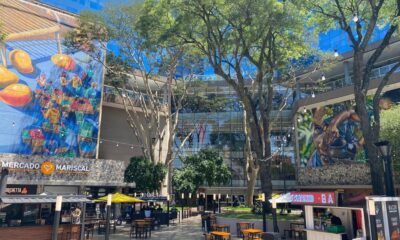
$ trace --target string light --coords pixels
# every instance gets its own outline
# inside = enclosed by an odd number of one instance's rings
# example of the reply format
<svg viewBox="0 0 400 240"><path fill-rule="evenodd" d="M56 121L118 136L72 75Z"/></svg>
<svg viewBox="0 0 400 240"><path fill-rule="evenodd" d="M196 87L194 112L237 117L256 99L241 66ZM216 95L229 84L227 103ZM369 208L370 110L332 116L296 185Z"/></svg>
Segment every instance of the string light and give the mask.
<svg viewBox="0 0 400 240"><path fill-rule="evenodd" d="M354 22L358 22L359 20L358 16L355 12L353 15L353 20Z"/></svg>

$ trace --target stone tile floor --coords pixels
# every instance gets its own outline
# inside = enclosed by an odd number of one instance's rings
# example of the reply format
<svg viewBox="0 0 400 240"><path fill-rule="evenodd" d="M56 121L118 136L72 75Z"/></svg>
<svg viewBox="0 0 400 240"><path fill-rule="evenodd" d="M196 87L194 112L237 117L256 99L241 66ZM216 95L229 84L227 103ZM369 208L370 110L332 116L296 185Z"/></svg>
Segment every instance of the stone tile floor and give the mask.
<svg viewBox="0 0 400 240"><path fill-rule="evenodd" d="M198 217L193 217L183 220L183 222L179 223L175 220L175 224L168 226L170 227L163 226L161 229L153 231L151 237L146 239L169 240L204 240L203 232L201 228L201 220L200 216L196 216ZM110 240L126 240L130 239L129 236L129 228L118 228L116 233L110 234ZM95 235L93 240L104 240L104 235ZM232 237L232 240L235 240L239 238Z"/></svg>

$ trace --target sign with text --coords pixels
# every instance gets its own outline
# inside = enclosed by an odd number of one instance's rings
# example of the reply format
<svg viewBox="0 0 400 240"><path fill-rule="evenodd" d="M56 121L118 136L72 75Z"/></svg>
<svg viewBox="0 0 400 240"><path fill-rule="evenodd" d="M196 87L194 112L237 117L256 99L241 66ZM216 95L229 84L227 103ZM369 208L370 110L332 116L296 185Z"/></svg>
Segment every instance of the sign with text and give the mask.
<svg viewBox="0 0 400 240"><path fill-rule="evenodd" d="M398 202L396 201L387 201L386 204L387 213L388 217L388 222L390 237L392 239L400 239L400 232L399 219L399 215Z"/></svg>
<svg viewBox="0 0 400 240"><path fill-rule="evenodd" d="M385 239L384 237L385 233L384 220L383 211L382 202L375 202L375 209L376 213L375 218L376 231L377 235L377 239Z"/></svg>
<svg viewBox="0 0 400 240"><path fill-rule="evenodd" d="M4 161L0 160L1 167L7 168L11 171L27 172L31 171L40 171L44 175L50 175L54 173L54 172L59 173L82 174L87 174L89 171L89 166L82 164L56 164L52 162L48 161L41 162L16 162Z"/></svg>
<svg viewBox="0 0 400 240"><path fill-rule="evenodd" d="M290 193L291 197L291 204L308 205L335 205L336 203L336 197L335 192L292 192Z"/></svg>

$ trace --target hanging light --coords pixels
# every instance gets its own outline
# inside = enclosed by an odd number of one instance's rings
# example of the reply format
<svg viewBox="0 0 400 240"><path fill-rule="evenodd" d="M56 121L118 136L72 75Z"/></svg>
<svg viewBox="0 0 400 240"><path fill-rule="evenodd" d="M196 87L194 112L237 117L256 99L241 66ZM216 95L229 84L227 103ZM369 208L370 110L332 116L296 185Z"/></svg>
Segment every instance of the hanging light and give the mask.
<svg viewBox="0 0 400 240"><path fill-rule="evenodd" d="M353 20L354 22L358 22L359 20L358 16L355 12L353 15Z"/></svg>
<svg viewBox="0 0 400 240"><path fill-rule="evenodd" d="M116 147L119 147L119 144L117 142Z"/></svg>
<svg viewBox="0 0 400 240"><path fill-rule="evenodd" d="M307 110L304 106L303 112L306 113L307 113Z"/></svg>
<svg viewBox="0 0 400 240"><path fill-rule="evenodd" d="M315 95L314 90L311 95L312 98L315 98Z"/></svg>
<svg viewBox="0 0 400 240"><path fill-rule="evenodd" d="M337 49L334 49L334 56L335 58L339 57L339 53L338 53Z"/></svg>
<svg viewBox="0 0 400 240"><path fill-rule="evenodd" d="M12 126L15 127L15 122L12 122Z"/></svg>
<svg viewBox="0 0 400 240"><path fill-rule="evenodd" d="M292 126L292 130L295 130L295 128L296 127Z"/></svg>
<svg viewBox="0 0 400 240"><path fill-rule="evenodd" d="M326 78L324 74L321 75L321 80L324 81L326 80Z"/></svg>

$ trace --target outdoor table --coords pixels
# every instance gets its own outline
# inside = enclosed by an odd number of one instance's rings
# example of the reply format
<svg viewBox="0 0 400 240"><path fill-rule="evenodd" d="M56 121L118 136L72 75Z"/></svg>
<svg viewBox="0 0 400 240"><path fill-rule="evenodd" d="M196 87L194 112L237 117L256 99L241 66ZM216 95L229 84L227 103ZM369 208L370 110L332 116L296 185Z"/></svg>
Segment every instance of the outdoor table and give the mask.
<svg viewBox="0 0 400 240"><path fill-rule="evenodd" d="M230 233L217 231L212 231L210 234L215 237L215 240L225 240L230 239L231 235L230 237Z"/></svg>
<svg viewBox="0 0 400 240"><path fill-rule="evenodd" d="M246 229L242 230L243 235L243 239L245 239L245 237L249 237L250 239L254 237L254 235L262 233L262 230L258 229L250 228L252 229Z"/></svg>
<svg viewBox="0 0 400 240"><path fill-rule="evenodd" d="M228 224L213 224L212 226L212 230L215 231L224 232L228 232L229 234L230 230L230 225Z"/></svg>
<svg viewBox="0 0 400 240"><path fill-rule="evenodd" d="M237 228L237 237L242 237L242 230L252 228L254 228L254 223L248 222L239 222L236 224Z"/></svg>

